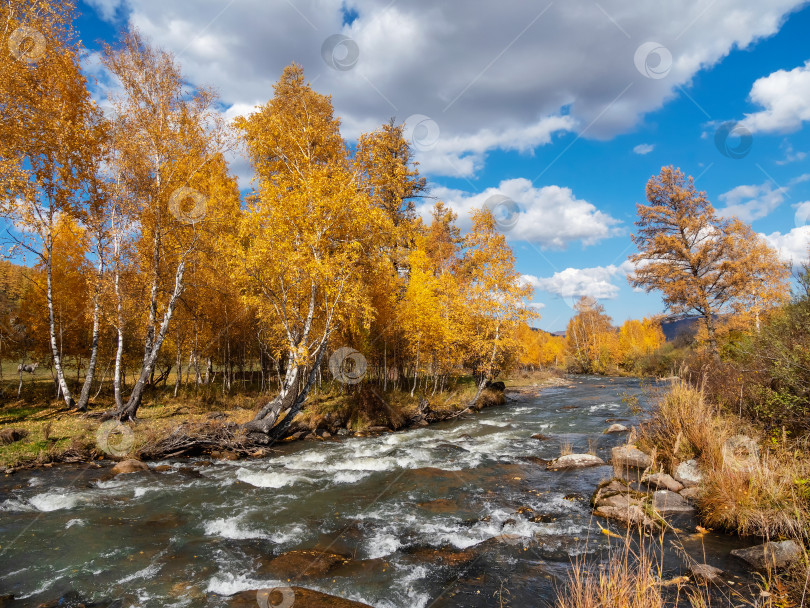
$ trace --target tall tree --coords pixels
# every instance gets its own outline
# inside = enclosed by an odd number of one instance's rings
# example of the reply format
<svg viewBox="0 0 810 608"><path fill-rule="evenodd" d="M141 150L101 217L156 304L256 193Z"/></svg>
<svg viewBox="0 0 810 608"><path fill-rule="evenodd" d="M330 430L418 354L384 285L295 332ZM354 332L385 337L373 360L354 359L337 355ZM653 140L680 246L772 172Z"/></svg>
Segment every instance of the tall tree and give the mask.
<svg viewBox="0 0 810 608"><path fill-rule="evenodd" d="M347 147L339 132L339 119L334 117L331 99L314 91L305 81L302 68L294 64L286 68L274 88L274 97L249 117L237 120L256 174L257 190L250 200L240 229L239 252L235 261L236 277L242 284L249 303L255 306L265 324L279 327L285 340L286 369L278 395L258 412L246 428L260 441L281 437L305 401L323 361L330 335L351 317L370 319L372 312L361 280L366 260L385 253L377 244L380 235L390 229L390 215L372 203L349 160Z"/></svg>
<svg viewBox="0 0 810 608"><path fill-rule="evenodd" d="M0 146L4 151L0 171L0 215L9 218L19 229L7 229L12 254L30 255L44 267L49 322L48 328L51 353L61 394L69 407L74 407L74 399L65 377L61 355L57 342L53 295L53 250L55 229L61 215L77 216L94 169L99 147L97 126L101 115L91 100L80 65L81 47L72 30L74 6L72 2L27 1L0 5L0 24L8 34L8 44L3 44L0 53L0 106L8 120L3 120L0 129Z"/></svg>
<svg viewBox="0 0 810 608"><path fill-rule="evenodd" d="M468 316L468 359L480 380L474 403L493 374L499 359L504 364L520 350L516 332L520 324L536 317L536 313L527 307L526 302L532 292L531 286L524 282L514 267L515 258L504 237L496 228L495 218L487 208L472 211L472 230L465 236L464 243L465 250L460 269Z"/></svg>
<svg viewBox="0 0 810 608"><path fill-rule="evenodd" d="M119 82L122 92L113 98L115 113L113 140L116 150L113 157L119 177L131 194L133 205L126 208L133 213L131 224L139 229L136 238L137 261L148 295L143 357L138 378L126 403L110 414L120 419L134 419L152 375L176 308L185 288L186 269L209 230L217 228L212 213L226 214L233 211L234 186L222 156L229 142L227 129L216 107L217 97L211 89L198 88L189 93L176 60L170 53L149 46L136 30L124 34L120 47L105 46L103 63Z"/></svg>
<svg viewBox="0 0 810 608"><path fill-rule="evenodd" d="M687 178L679 168L663 167L659 175L651 178L646 186L646 195L649 205L637 205L639 231L631 237L640 251L628 258L636 264L636 271L627 278L633 286L662 292L665 305L674 313L694 311L703 316L709 351L717 357L716 317L735 308L745 309L777 299L780 293L788 294L787 279L789 275L787 266L740 221L719 218L703 192L697 192L691 177Z"/></svg>
<svg viewBox="0 0 810 608"><path fill-rule="evenodd" d="M566 332L566 339L574 366L579 372L603 374L609 371L618 358L618 335L612 324L612 319L604 312L604 307L591 297L583 296L575 305L576 315L569 321Z"/></svg>

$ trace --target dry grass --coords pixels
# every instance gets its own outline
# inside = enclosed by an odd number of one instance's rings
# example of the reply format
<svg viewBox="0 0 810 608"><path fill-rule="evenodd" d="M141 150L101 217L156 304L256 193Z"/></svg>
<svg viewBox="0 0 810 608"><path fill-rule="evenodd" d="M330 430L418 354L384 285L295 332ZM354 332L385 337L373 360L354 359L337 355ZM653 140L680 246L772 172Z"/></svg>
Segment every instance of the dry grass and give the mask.
<svg viewBox="0 0 810 608"><path fill-rule="evenodd" d="M564 456L569 455L573 453L573 448L572 443L568 440L563 440L560 445L560 456Z"/></svg>
<svg viewBox="0 0 810 608"><path fill-rule="evenodd" d="M647 546L635 547L629 537L625 537L618 547L612 546L607 560L596 567L588 561L579 559L575 562L566 585L557 589L554 608L675 608L684 593L683 586L684 580L674 580L671 587L662 582L663 565L661 559ZM707 594L692 590L695 600L691 602L691 606L701 606L700 601L709 601Z"/></svg>
<svg viewBox="0 0 810 608"><path fill-rule="evenodd" d="M731 436L742 432L739 422L733 427L720 417L718 409L707 401L702 391L698 390L684 382L675 382L669 391L660 396L652 417L641 426L639 436L640 447L649 451L655 448L659 462L668 470L681 461L699 457L708 469L718 468L722 466L724 442Z"/></svg>
<svg viewBox="0 0 810 608"><path fill-rule="evenodd" d="M666 541L664 535L636 541L628 534L609 547L608 558L600 563L578 558L574 563L566 584L557 587L554 608L682 608L686 606L693 608L729 607L740 608L803 608L807 606L806 587L810 577L810 569L806 561L788 573L769 572L757 575L757 581L750 586L733 587L720 583L716 585L684 575L668 580L664 578L664 543L671 543L682 555L684 565L696 565L696 561L688 555L678 539Z"/></svg>
<svg viewBox="0 0 810 608"><path fill-rule="evenodd" d="M751 471L741 470L726 466L708 471L706 476L705 491L700 503L702 518L708 526L732 530L744 535L755 535L772 538L787 537L806 540L810 538L810 502L804 482L810 478L810 459L807 453L794 452L781 446L767 451Z"/></svg>

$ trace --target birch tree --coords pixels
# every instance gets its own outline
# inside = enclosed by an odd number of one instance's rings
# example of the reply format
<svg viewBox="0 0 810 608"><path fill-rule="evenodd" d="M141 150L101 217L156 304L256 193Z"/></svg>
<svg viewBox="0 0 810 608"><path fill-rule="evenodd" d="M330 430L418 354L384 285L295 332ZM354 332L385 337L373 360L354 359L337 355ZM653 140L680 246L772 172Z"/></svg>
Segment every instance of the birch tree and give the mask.
<svg viewBox="0 0 810 608"><path fill-rule="evenodd" d="M178 64L170 53L149 46L136 30L124 34L120 47L104 47L103 63L119 82L121 93L113 97L116 170L133 200L131 224L137 227L136 246L138 265L148 293L141 369L128 401L110 413L118 419L134 419L153 372L178 302L184 291L186 269L211 223L210 211L223 208L223 200L212 195L217 183L232 187L222 155L228 145L228 131L216 107L216 96L212 90L200 88L191 91L184 81Z"/></svg>
<svg viewBox="0 0 810 608"><path fill-rule="evenodd" d="M237 121L255 172L256 191L249 199L239 235L239 251L235 259L235 278L241 282L248 302L254 305L263 324L278 327L285 340L285 372L278 395L259 410L253 420L245 426L259 441L282 437L294 416L302 407L326 354L329 338L339 325L355 317L370 319L372 312L361 281L365 260L381 254L375 243L389 225L385 212L371 203L357 172L353 171L329 97L317 93L305 81L301 66L291 65L286 68L274 88L274 97L250 116Z"/></svg>
<svg viewBox="0 0 810 608"><path fill-rule="evenodd" d="M45 269L49 340L59 390L68 408L76 405L66 379L61 354L57 342L54 308L53 261L54 232L61 215L77 217L99 152L96 127L100 119L100 113L91 100L80 66L81 47L72 30L73 6L71 2L55 3L30 0L0 5L0 24L5 34L0 55L0 104L5 118L0 126L0 145L4 151L0 168L0 215L9 219L13 226L5 230L10 254L32 259Z"/></svg>

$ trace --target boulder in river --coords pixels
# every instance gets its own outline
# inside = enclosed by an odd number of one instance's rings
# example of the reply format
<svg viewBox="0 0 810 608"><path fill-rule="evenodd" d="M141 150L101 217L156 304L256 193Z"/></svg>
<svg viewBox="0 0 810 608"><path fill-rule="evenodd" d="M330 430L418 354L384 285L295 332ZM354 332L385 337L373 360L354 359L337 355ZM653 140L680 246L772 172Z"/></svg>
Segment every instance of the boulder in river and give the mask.
<svg viewBox="0 0 810 608"><path fill-rule="evenodd" d="M541 440L539 441L549 440L551 437L547 435L541 434L543 433L539 433L531 436L532 439Z"/></svg>
<svg viewBox="0 0 810 608"><path fill-rule="evenodd" d="M332 569L349 561L348 557L341 555L315 550L293 550L278 556L268 562L261 565L259 570L281 579L293 579L324 576Z"/></svg>
<svg viewBox="0 0 810 608"><path fill-rule="evenodd" d="M462 550L447 546L439 548L431 547L422 547L408 548L407 555L412 557L420 563L428 563L434 566L444 566L453 569L462 567L473 561L478 555L473 549Z"/></svg>
<svg viewBox="0 0 810 608"><path fill-rule="evenodd" d="M731 550L731 554L743 560L753 567L760 570L764 570L768 568L783 568L798 560L802 553L801 549L795 541L790 540L775 542L767 542L763 544L748 548Z"/></svg>
<svg viewBox="0 0 810 608"><path fill-rule="evenodd" d="M643 452L633 445L623 445L612 448L612 464L616 467L633 467L641 469L645 469L653 464L650 456Z"/></svg>
<svg viewBox="0 0 810 608"><path fill-rule="evenodd" d="M630 429L624 425L617 423L613 423L609 428L604 431L604 434L608 434L626 432Z"/></svg>
<svg viewBox="0 0 810 608"><path fill-rule="evenodd" d="M659 513L663 514L686 513L691 513L695 510L693 506L687 502L685 498L674 492L667 490L659 490L653 493L652 502L653 508Z"/></svg>
<svg viewBox="0 0 810 608"><path fill-rule="evenodd" d="M697 460L691 459L678 464L673 473L673 477L685 487L692 487L700 485L703 480L703 475L699 468Z"/></svg>
<svg viewBox="0 0 810 608"><path fill-rule="evenodd" d="M651 475L648 475L642 478L642 482L651 487L668 490L672 492L680 492L684 487L682 484L666 473L659 472Z"/></svg>
<svg viewBox="0 0 810 608"><path fill-rule="evenodd" d="M145 463L141 461L133 459L129 459L117 463L112 469L111 472L113 475L126 474L149 470L149 466Z"/></svg>
<svg viewBox="0 0 810 608"><path fill-rule="evenodd" d="M595 507L594 514L598 516L619 521L627 525L638 526L650 530L656 531L661 529L661 524L651 517L645 504L646 496L640 492L634 491L623 479L614 479L599 485L591 500L591 504Z"/></svg>
<svg viewBox="0 0 810 608"><path fill-rule="evenodd" d="M270 589L264 589L241 592L229 597L228 602L228 608L269 608L275 606L300 606L308 608L371 608L369 605L305 588L295 586ZM287 601L290 595L294 603Z"/></svg>
<svg viewBox="0 0 810 608"><path fill-rule="evenodd" d="M690 567L690 573L695 580L699 582L716 582L723 573L722 569L703 563L701 564L696 564Z"/></svg>
<svg viewBox="0 0 810 608"><path fill-rule="evenodd" d="M648 530L655 531L660 530L660 524L651 518L645 511L642 505L638 504L629 504L626 506L611 506L607 505L598 507L594 512L595 515L619 521L629 526L637 526Z"/></svg>
<svg viewBox="0 0 810 608"><path fill-rule="evenodd" d="M552 460L547 466L547 470L555 470L572 469L604 465L604 461L600 458L591 454L568 454Z"/></svg>

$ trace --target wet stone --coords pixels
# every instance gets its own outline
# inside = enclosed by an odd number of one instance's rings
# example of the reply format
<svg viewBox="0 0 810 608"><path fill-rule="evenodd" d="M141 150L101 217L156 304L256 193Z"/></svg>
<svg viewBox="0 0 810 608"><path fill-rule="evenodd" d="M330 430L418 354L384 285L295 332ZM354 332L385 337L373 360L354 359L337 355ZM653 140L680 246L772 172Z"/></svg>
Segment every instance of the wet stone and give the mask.
<svg viewBox="0 0 810 608"><path fill-rule="evenodd" d="M552 460L547 466L548 470L556 470L573 469L604 465L604 461L600 458L591 454L569 454Z"/></svg>
<svg viewBox="0 0 810 608"><path fill-rule="evenodd" d="M643 477L642 482L651 487L668 490L672 492L680 492L684 487L681 483L677 481L669 475L665 473L657 473Z"/></svg>
<svg viewBox="0 0 810 608"><path fill-rule="evenodd" d="M795 541L789 540L777 542L768 542L757 546L741 549L732 550L731 554L743 560L753 567L764 571L767 567L783 568L798 560L802 552L798 544Z"/></svg>
<svg viewBox="0 0 810 608"><path fill-rule="evenodd" d="M349 561L348 557L341 555L313 550L294 550L283 554L260 566L260 571L284 580L324 576L332 569Z"/></svg>
<svg viewBox="0 0 810 608"><path fill-rule="evenodd" d="M723 574L723 570L708 564L696 564L690 567L690 572L693 578L699 582L714 582L720 579Z"/></svg>
<svg viewBox="0 0 810 608"><path fill-rule="evenodd" d="M681 496L677 493L666 490L659 490L653 493L653 497L652 504L656 511L662 514L687 513L693 513L695 508L690 504Z"/></svg>
<svg viewBox="0 0 810 608"><path fill-rule="evenodd" d="M366 604L304 588L295 586L291 587L278 588L273 594L271 589L243 591L228 598L228 608L255 608L262 606L258 597L260 591L264 591L263 598L267 606L282 606L286 603L290 605L300 606L308 608L372 608ZM294 604L289 604L285 595L282 595L282 590L292 596Z"/></svg>

